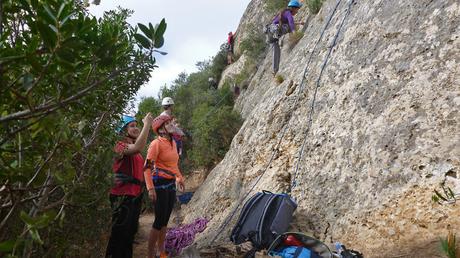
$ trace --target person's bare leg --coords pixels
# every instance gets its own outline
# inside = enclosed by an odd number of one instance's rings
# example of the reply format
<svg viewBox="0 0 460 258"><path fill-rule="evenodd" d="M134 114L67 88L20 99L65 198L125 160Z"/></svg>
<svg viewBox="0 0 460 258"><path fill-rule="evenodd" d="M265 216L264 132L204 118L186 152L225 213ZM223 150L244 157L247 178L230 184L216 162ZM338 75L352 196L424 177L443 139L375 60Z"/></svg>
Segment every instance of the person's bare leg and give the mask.
<svg viewBox="0 0 460 258"><path fill-rule="evenodd" d="M167 227L163 227L159 232L158 245L158 250L160 251L160 255L161 254L165 252L165 240L167 229Z"/></svg>
<svg viewBox="0 0 460 258"><path fill-rule="evenodd" d="M155 258L156 256L156 252L157 248L156 247L159 240L160 230L158 230L154 228L152 228L150 232L148 243L148 258Z"/></svg>

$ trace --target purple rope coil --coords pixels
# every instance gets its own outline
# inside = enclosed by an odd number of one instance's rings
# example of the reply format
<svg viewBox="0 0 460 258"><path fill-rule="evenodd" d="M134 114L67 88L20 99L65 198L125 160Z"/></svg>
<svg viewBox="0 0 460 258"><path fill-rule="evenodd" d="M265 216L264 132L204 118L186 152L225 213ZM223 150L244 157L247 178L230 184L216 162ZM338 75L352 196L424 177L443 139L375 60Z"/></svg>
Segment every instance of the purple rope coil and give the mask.
<svg viewBox="0 0 460 258"><path fill-rule="evenodd" d="M165 247L166 251L171 254L176 255L180 254L184 248L192 244L194 240L196 234L203 232L206 228L209 220L205 218L199 218L190 224L168 229L167 234L166 232Z"/></svg>

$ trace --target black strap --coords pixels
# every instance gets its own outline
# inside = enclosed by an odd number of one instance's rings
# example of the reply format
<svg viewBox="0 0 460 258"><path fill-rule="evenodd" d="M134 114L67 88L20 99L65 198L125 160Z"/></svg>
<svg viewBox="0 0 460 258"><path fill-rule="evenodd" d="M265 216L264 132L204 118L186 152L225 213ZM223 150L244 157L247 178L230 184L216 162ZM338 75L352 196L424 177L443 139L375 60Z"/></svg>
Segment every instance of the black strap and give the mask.
<svg viewBox="0 0 460 258"><path fill-rule="evenodd" d="M158 171L160 171L164 173L174 177L175 178L176 176L177 175L172 172L165 169L156 167L155 169L156 171L156 176L159 177Z"/></svg>
<svg viewBox="0 0 460 258"><path fill-rule="evenodd" d="M142 185L142 182L139 180L130 175L127 174L119 171L120 172L115 173L115 180L116 182L127 183L139 185Z"/></svg>
<svg viewBox="0 0 460 258"><path fill-rule="evenodd" d="M244 258L253 258L255 257L255 253L259 250L257 248L253 247L252 249L247 252L244 256Z"/></svg>

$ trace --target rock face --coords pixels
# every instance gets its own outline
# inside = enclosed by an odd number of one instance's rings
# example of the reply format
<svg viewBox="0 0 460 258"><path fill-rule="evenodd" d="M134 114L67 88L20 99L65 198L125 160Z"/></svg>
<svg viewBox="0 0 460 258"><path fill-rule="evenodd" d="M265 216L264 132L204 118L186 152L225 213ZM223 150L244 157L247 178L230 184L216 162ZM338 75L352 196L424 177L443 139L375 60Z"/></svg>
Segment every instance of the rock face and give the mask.
<svg viewBox="0 0 460 258"><path fill-rule="evenodd" d="M221 77L222 77L218 84L218 88L221 89L227 79L232 80L233 80L235 76L241 73L247 59L245 55L243 54L241 57L232 64L225 70L223 72Z"/></svg>
<svg viewBox="0 0 460 258"><path fill-rule="evenodd" d="M198 246L206 246L216 234L220 226L241 200L263 189L278 192L292 191L292 196L299 202L292 229L311 233L327 243L338 241L364 253L366 257L440 257L439 238L446 236L450 228L460 236L460 204L437 204L431 200L434 190L442 191L441 184L448 186L456 193L460 193L460 4L457 0L382 1L355 1L339 35L319 83L317 94L314 99L316 83L331 43L347 10L348 1L342 0L323 37L315 50L314 46L337 1L327 0L318 15L310 16L304 10L296 19L309 20L304 36L293 49L283 48L279 73L286 79L279 86L274 80L271 71L271 51L263 60L247 88L242 91L236 106L246 120L234 139L228 153L210 174L187 207L187 222L202 215L211 219L208 228L198 239ZM253 18L261 14L260 0L253 0L240 23L262 25L265 20ZM229 234L239 213L239 209L233 219L218 237L216 244L227 242ZM312 52L311 60L302 85L302 77ZM304 139L306 143L299 163L299 152ZM260 176L260 180L253 191L248 192ZM297 187L290 187L295 174ZM297 163L300 169L295 173Z"/></svg>

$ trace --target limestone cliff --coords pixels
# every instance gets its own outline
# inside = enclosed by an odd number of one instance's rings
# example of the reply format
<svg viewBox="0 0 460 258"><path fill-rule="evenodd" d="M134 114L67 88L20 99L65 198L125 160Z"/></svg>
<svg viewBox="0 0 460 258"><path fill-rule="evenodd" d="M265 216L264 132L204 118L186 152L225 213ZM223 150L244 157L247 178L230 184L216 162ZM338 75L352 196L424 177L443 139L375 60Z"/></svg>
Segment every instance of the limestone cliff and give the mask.
<svg viewBox="0 0 460 258"><path fill-rule="evenodd" d="M319 14L311 15L304 9L296 19L308 21L304 36L291 51L284 43L280 73L286 80L278 86L271 72L271 50L260 64L248 87L242 91L235 108L243 115L245 122L233 141L225 158L216 166L196 193L186 211L188 221L200 216L211 218L208 229L198 238L199 246L205 245L261 174L262 178L250 195L262 189L278 192L291 191L299 206L292 228L305 232L309 232L328 243L339 241L364 253L366 257L439 257L439 238L446 236L449 228L460 236L460 204L437 204L431 200L434 189L440 189L441 182L460 194L460 3L456 0L423 0L411 1L393 0L355 1L340 33L320 82L314 106L311 128L305 136L317 79L329 47L347 10L348 0L342 0L311 60L303 87L301 83L304 70L325 23L336 4L336 0L326 0ZM263 14L262 0L253 0L243 16L239 30L240 36L244 38L244 27L251 23L260 27L270 18ZM306 136L306 143L297 177L298 185L292 189L290 185L298 159L301 145ZM228 236L237 215L218 238L218 244L228 240ZM286 133L276 149L282 133L286 128ZM274 152L273 162L266 168Z"/></svg>

